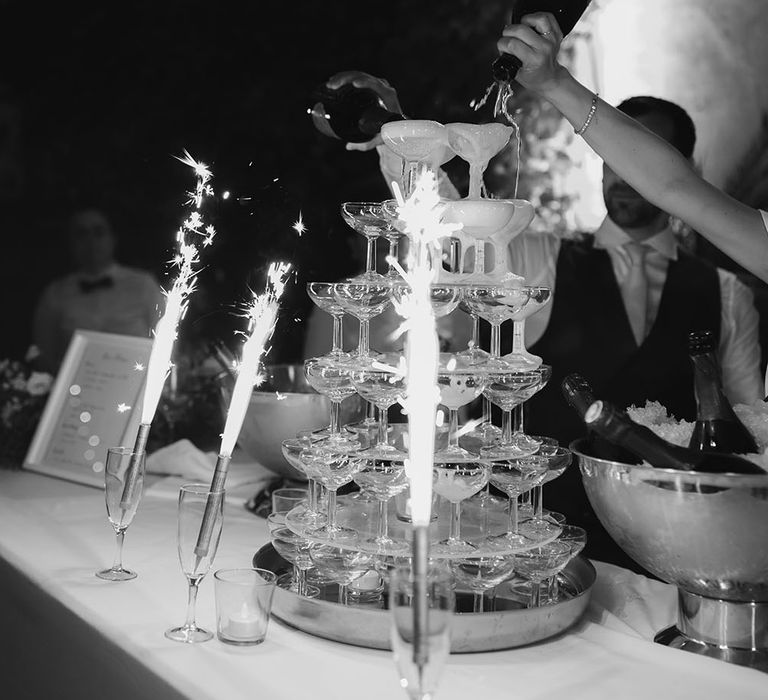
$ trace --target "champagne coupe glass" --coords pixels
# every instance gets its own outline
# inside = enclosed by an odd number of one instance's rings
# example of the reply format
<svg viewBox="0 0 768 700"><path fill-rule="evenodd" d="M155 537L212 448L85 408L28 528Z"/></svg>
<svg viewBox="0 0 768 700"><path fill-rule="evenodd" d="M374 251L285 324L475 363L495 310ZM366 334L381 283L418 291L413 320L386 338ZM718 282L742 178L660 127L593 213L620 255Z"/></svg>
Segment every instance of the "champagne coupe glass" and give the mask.
<svg viewBox="0 0 768 700"><path fill-rule="evenodd" d="M586 545L587 539L587 533L583 528L573 525L563 524L561 533L556 541L563 542L570 546L570 553L567 559L563 564L562 569L573 559L579 555ZM548 591L548 598L551 602L556 603L559 597L559 583L558 572L549 578Z"/></svg>
<svg viewBox="0 0 768 700"><path fill-rule="evenodd" d="M334 293L334 283L326 282L309 282L306 286L309 297L318 308L332 316L333 324L332 350L325 356L341 362L349 359L351 355L343 351L343 318L345 314L344 308L338 302Z"/></svg>
<svg viewBox="0 0 768 700"><path fill-rule="evenodd" d="M364 462L355 451L341 451L327 441L319 444L314 444L301 454L301 458L311 464L310 468L316 471L318 480L322 483L326 490L326 517L325 524L309 530L307 534L314 538L331 540L340 543L349 543L357 541L358 533L354 529L343 527L337 523L337 490L342 486L350 482L356 472L362 468Z"/></svg>
<svg viewBox="0 0 768 700"><path fill-rule="evenodd" d="M435 318L441 318L453 312L458 306L461 300L462 294L459 286L449 285L433 284L430 288L430 301ZM392 295L393 301L400 303L406 300L411 293L410 286L404 283L394 283L392 290Z"/></svg>
<svg viewBox="0 0 768 700"><path fill-rule="evenodd" d="M310 437L301 435L294 438L287 439L281 442L282 453L287 462L297 470L305 475L308 481L308 502L306 508L300 513L292 513L292 518L295 522L307 525L317 526L321 524L325 517L319 506L321 486L318 481L318 472L313 468L312 463L301 459L302 453L310 447L312 443Z"/></svg>
<svg viewBox="0 0 768 700"><path fill-rule="evenodd" d="M513 430L513 409L526 401L544 386L551 375L551 366L542 364L537 370L490 372L483 393L491 402L502 409L502 425L500 445L488 447L488 456L507 457L521 457L535 453L542 444L533 437L525 435L520 428Z"/></svg>
<svg viewBox="0 0 768 700"><path fill-rule="evenodd" d="M352 279L357 282L365 282L382 283L387 280L376 271L376 239L391 227L391 221L380 202L346 202L341 205L342 216L346 223L357 232L365 236L367 242L366 257L366 271Z"/></svg>
<svg viewBox="0 0 768 700"><path fill-rule="evenodd" d="M318 392L328 397L331 404L328 440L337 447L351 449L357 445L357 441L347 433L342 431L340 425L340 407L343 400L355 394L355 389L351 380L351 372L344 366L322 357L316 357L305 360L304 367L305 375L309 384Z"/></svg>
<svg viewBox="0 0 768 700"><path fill-rule="evenodd" d="M466 459L477 456L459 445L459 435L458 412L461 407L470 403L481 394L484 387L487 375L482 369L468 361L464 355L458 354L443 353L440 357L438 369L437 382L440 393L440 403L450 410L448 445L437 453L436 457L437 461L449 461L453 459Z"/></svg>
<svg viewBox="0 0 768 700"><path fill-rule="evenodd" d="M569 544L554 539L549 543L520 552L516 556L516 567L519 574L531 581L530 594L528 607L532 608L540 606L540 591L542 582L560 571L567 563L570 557L571 548Z"/></svg>
<svg viewBox="0 0 768 700"><path fill-rule="evenodd" d="M548 460L548 468L542 481L533 490L534 497L531 518L528 524L533 531L543 524L546 530L552 519L551 514L545 516L543 505L543 488L545 484L561 476L572 460L572 453L566 448L557 446L553 448L544 444L535 454L544 457Z"/></svg>
<svg viewBox="0 0 768 700"><path fill-rule="evenodd" d="M292 565L292 574L278 577L277 586L303 597L312 598L318 597L320 592L319 588L308 584L306 578L306 572L313 567L309 552L310 544L308 540L290 529L286 523L286 514L273 512L267 518L271 541L274 548L283 558Z"/></svg>
<svg viewBox="0 0 768 700"><path fill-rule="evenodd" d="M461 517L461 502L477 493L487 484L489 477L489 470L486 464L476 458L471 461L434 462L433 467L433 491L451 503L451 514L448 538L433 546L435 553L453 555L467 554L475 550L476 546L469 542L462 540L460 535Z"/></svg>
<svg viewBox="0 0 768 700"><path fill-rule="evenodd" d="M528 301L523 308L510 315L513 322L513 340L512 351L504 356L504 360L512 366L522 370L538 368L542 363L542 358L527 351L525 344L525 325L526 319L541 310L551 300L551 291L550 287L535 286L537 287L527 287L529 295Z"/></svg>
<svg viewBox="0 0 768 700"><path fill-rule="evenodd" d="M378 409L378 436L376 445L366 450L365 456L370 458L387 459L404 459L406 455L389 442L388 410L405 394L406 384L406 376L400 372L387 369L375 369L371 366L361 369L356 369L351 372L352 384L359 395L364 399L374 404Z"/></svg>
<svg viewBox="0 0 768 700"><path fill-rule="evenodd" d="M195 613L198 588L200 583L209 570L215 557L221 534L223 519L224 491L211 492L209 484L194 483L181 486L178 505L178 554L182 570L188 581L188 602L186 619L183 625L169 629L165 633L165 637L174 641L193 643L208 641L214 636L212 632L198 626L195 621ZM212 518L209 543L204 547L198 545L205 516Z"/></svg>
<svg viewBox="0 0 768 700"><path fill-rule="evenodd" d="M513 574L515 566L515 559L514 555L502 556L474 557L453 560L451 564L456 582L470 589L473 593L473 613L480 613L484 612L484 595L485 591L492 589L507 579Z"/></svg>
<svg viewBox="0 0 768 700"><path fill-rule="evenodd" d="M359 486L367 488L378 501L378 514L377 535L372 539L366 540L364 544L375 547L379 551L386 552L391 555L398 555L408 552L410 548L408 543L395 540L388 535L388 505L390 500L408 487L408 481L403 462L374 459L367 459L362 469L354 475L354 480Z"/></svg>
<svg viewBox="0 0 768 700"><path fill-rule="evenodd" d="M403 120L386 123L382 127L380 133L383 143L403 159L403 167L401 187L405 200L409 197L415 188L418 173L424 167L435 169L454 156L448 145L445 127L436 121L426 120Z"/></svg>
<svg viewBox="0 0 768 700"><path fill-rule="evenodd" d="M467 349L456 354L460 355L469 362L479 364L487 361L492 356L486 351L481 349L479 340L480 336L479 331L479 324L480 318L476 312L467 304L463 293L458 308L470 316L472 324L472 334Z"/></svg>
<svg viewBox="0 0 768 700"><path fill-rule="evenodd" d="M316 568L320 570L328 579L338 584L338 604L348 605L348 585L365 574L372 568L374 556L364 552L337 546L330 544L311 544L309 551L310 557Z"/></svg>
<svg viewBox="0 0 768 700"><path fill-rule="evenodd" d="M544 477L548 464L546 458L534 456L521 458L491 461L489 479L492 484L506 493L509 499L509 515L507 533L487 538L490 544L507 546L513 550L532 545L531 537L526 533L520 532L518 513L518 503L520 494L532 488ZM556 536L557 532L553 527L552 536Z"/></svg>
<svg viewBox="0 0 768 700"><path fill-rule="evenodd" d="M443 668L450 652L450 628L455 602L452 573L449 567L443 564L434 564L427 570L426 591L427 618L424 643L426 655L423 666L417 665L414 660L414 642L415 638L413 605L415 580L411 565L397 564L389 570L389 606L391 617L391 639L394 660L400 676L400 683L411 700L429 700L434 697Z"/></svg>
<svg viewBox="0 0 768 700"><path fill-rule="evenodd" d="M357 318L360 324L358 346L356 352L358 361L365 361L371 359L369 335L370 320L382 313L390 303L392 288L388 281L382 277L383 283L349 281L336 283L334 287L334 296L341 307L348 313Z"/></svg>
<svg viewBox="0 0 768 700"><path fill-rule="evenodd" d="M125 531L132 522L142 496L146 453L141 454L133 468L138 472L134 487L123 497L131 463L134 458L134 451L127 447L112 447L107 449L107 458L105 468L105 499L108 518L116 534L116 553L112 567L96 572L96 576L102 579L113 581L122 581L136 578L137 573L122 566L122 554Z"/></svg>

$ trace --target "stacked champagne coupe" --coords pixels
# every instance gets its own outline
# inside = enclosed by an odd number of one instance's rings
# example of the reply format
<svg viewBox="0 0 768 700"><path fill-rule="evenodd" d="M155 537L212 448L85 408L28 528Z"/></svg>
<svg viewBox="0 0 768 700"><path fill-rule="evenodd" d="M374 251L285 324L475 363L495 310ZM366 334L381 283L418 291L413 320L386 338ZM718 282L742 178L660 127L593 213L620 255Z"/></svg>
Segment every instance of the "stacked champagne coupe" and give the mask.
<svg viewBox="0 0 768 700"><path fill-rule="evenodd" d="M559 476L571 461L570 452L550 438L525 434L521 407L548 383L552 369L526 350L523 340L525 319L550 301L550 289L528 286L507 261L508 242L527 228L534 214L530 204L522 200L499 200L482 197L482 173L491 158L510 143L513 129L500 125L442 124L408 120L384 125L382 140L404 160L403 180L406 197L417 167L435 167L457 154L470 163L470 198L444 202L444 221L463 225L452 242L453 270L441 269L430 293L435 317L469 314L475 331L467 349L439 354L438 378L442 419L434 450L432 523L430 527L430 558L451 568L456 589L468 591L466 612L485 612L499 590L522 607L555 603L568 597L568 587L558 575L585 544L583 535L542 506L541 485ZM314 304L333 319L333 343L327 354L305 360L306 380L330 401L329 426L319 431L302 431L282 445L286 460L309 479L308 500L285 515L276 547L283 557L309 570L310 585L301 584L302 595L328 597L344 605L359 597L355 582L370 581L368 601L381 606L389 570L410 561L409 487L404 465L408 452L408 424L388 421L406 392L405 353L394 351L379 354L370 344L369 322L393 307L396 312L408 288L396 269L402 233L395 200L382 202L345 202L340 209L345 222L367 239L366 269L358 276L339 282L310 282L306 289ZM356 393L370 404L369 418L354 425L339 425L341 403ZM342 323L346 315L359 320L358 347L350 353L342 347ZM389 243L389 272L380 275L376 263L376 243L379 238ZM492 326L489 351L479 348L477 327L481 318ZM512 353L500 354L502 326L507 320L514 334ZM463 420L470 405L483 397L483 418ZM501 409L501 426L492 424L490 405ZM340 497L338 491L353 481L360 490ZM296 592L296 568L283 585ZM493 248L493 266L485 250ZM490 485L507 498L493 494Z"/></svg>

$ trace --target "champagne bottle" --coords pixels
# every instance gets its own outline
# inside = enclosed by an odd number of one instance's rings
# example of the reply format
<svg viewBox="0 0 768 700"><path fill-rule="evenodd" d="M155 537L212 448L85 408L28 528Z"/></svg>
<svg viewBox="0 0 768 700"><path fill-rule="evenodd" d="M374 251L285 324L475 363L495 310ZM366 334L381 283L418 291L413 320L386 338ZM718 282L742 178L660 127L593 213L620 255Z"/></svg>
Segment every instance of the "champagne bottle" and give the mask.
<svg viewBox="0 0 768 700"><path fill-rule="evenodd" d="M313 92L312 106L307 110L316 128L325 135L348 142L367 142L378 134L383 124L388 122L406 119L404 115L389 111L378 94L370 88L359 88L348 83L333 90L324 84Z"/></svg>
<svg viewBox="0 0 768 700"><path fill-rule="evenodd" d="M697 331L689 334L688 342L689 352L694 368L694 388L697 406L697 417L689 445L691 449L723 453L742 454L759 452L758 447L754 438L735 413L723 391L721 370L715 348L715 340L711 331Z"/></svg>
<svg viewBox="0 0 768 700"><path fill-rule="evenodd" d="M587 380L581 375L577 373L572 373L565 377L561 385L562 392L567 402L576 412L583 421L590 406L597 400L593 389ZM589 431L586 441L586 452L590 455L602 459L630 464L636 464L641 463L634 454L607 440L593 431Z"/></svg>
<svg viewBox="0 0 768 700"><path fill-rule="evenodd" d="M511 24L519 24L522 17L528 14L542 12L549 12L554 15L564 36L570 32L583 14L591 0L518 0L514 4L510 21ZM513 80L522 64L518 58L509 54L503 54L494 61L492 68L494 81L508 83Z"/></svg>
<svg viewBox="0 0 768 700"><path fill-rule="evenodd" d="M735 455L696 451L669 443L648 428L632 421L627 414L618 410L607 402L598 400L589 407L584 418L587 425L593 430L611 442L629 450L655 467L709 473L758 474L765 475L765 471L752 462Z"/></svg>

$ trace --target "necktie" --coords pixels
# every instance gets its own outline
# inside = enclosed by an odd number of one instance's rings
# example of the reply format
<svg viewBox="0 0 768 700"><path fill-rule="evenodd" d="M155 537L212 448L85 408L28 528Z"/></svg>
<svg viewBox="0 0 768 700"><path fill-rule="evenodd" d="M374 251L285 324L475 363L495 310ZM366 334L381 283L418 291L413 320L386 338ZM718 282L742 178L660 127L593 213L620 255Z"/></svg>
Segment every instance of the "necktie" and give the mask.
<svg viewBox="0 0 768 700"><path fill-rule="evenodd" d="M648 282L644 262L647 249L643 244L635 243L628 243L624 247L629 256L630 262L630 267L621 287L622 294L627 314L636 342L638 346L642 343L645 337L648 296Z"/></svg>
<svg viewBox="0 0 768 700"><path fill-rule="evenodd" d="M83 279L79 281L79 286L82 293L87 294L99 289L109 288L113 286L113 279L109 276L105 276L94 280L87 280Z"/></svg>

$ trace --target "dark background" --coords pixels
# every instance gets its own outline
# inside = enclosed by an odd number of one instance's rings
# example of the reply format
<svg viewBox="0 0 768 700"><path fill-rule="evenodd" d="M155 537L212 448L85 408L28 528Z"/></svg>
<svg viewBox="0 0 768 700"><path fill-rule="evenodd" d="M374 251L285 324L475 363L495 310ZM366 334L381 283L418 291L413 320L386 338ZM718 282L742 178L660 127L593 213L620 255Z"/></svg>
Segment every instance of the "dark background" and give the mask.
<svg viewBox="0 0 768 700"><path fill-rule="evenodd" d="M0 76L0 218L3 270L0 280L5 318L0 356L22 356L29 345L32 309L45 283L67 271L66 220L74 201L104 202L120 238L120 261L150 269L166 286L176 230L187 214L186 192L194 187L194 173L175 159L185 150L210 166L217 195L204 212L218 232L214 246L203 253L206 267L179 336L189 338L229 337L241 323L231 314L233 305L263 283L263 269L272 259L292 259L299 272L297 284L289 291L274 340L274 359L300 360L301 324L310 308L302 284L309 279L333 279L360 268L361 238L345 226L338 213L342 201L386 198L387 193L374 153L353 153L315 131L305 113L313 88L338 71L357 69L387 78L397 88L408 116L450 121L477 121L467 104L486 88L505 11L503 3L457 0L333 2L185 2L166 0L153 2L77 3L2 2L2 72ZM300 239L291 228L300 211L308 230ZM234 196L227 201L219 196L228 189Z"/></svg>

